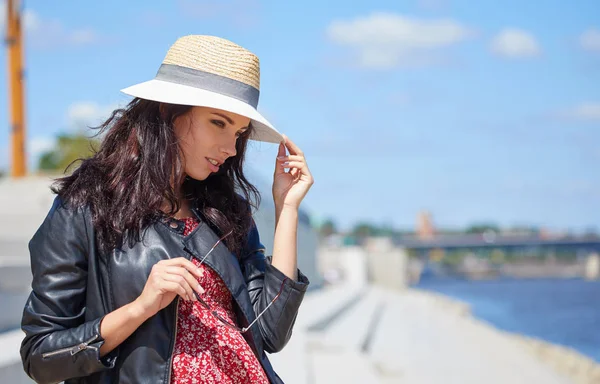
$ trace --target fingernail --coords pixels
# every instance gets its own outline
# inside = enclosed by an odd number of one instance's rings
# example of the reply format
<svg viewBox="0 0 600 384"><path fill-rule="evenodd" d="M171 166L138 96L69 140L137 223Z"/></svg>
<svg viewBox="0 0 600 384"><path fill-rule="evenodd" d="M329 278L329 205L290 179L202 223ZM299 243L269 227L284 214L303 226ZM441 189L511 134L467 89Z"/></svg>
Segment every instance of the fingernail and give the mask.
<svg viewBox="0 0 600 384"><path fill-rule="evenodd" d="M289 166L289 162L285 161L287 162L282 163L281 165L284 167Z"/></svg>
<svg viewBox="0 0 600 384"><path fill-rule="evenodd" d="M278 155L277 160L283 160L287 159L287 156L279 156Z"/></svg>
<svg viewBox="0 0 600 384"><path fill-rule="evenodd" d="M199 285L198 285L196 290L200 293L202 294L204 293L204 289Z"/></svg>
<svg viewBox="0 0 600 384"><path fill-rule="evenodd" d="M199 275L203 275L203 272L201 268L199 268L198 267L197 272Z"/></svg>

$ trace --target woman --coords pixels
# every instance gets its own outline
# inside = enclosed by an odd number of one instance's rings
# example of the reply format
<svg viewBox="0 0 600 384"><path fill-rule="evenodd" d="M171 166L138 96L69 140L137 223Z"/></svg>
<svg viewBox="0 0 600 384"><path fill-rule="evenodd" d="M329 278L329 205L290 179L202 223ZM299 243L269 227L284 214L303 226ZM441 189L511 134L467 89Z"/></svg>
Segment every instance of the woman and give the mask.
<svg viewBox="0 0 600 384"><path fill-rule="evenodd" d="M116 111L101 127L105 133L100 149L69 176L59 179L52 190L58 195L49 214L29 244L33 277L32 292L25 306L21 327L26 334L20 350L25 370L37 382L96 383L198 383L203 382L248 383L281 382L265 354L280 351L289 340L296 315L309 282L296 267L296 241L299 205L314 181L301 151L292 141L284 137L258 113L259 67L257 56L230 41L210 36L188 36L178 39L169 50L155 78L122 91L135 97L125 109ZM272 191L276 210L276 226L272 259L265 256L251 213L252 206L258 203L258 192L244 177L243 162L248 139L279 143Z"/></svg>

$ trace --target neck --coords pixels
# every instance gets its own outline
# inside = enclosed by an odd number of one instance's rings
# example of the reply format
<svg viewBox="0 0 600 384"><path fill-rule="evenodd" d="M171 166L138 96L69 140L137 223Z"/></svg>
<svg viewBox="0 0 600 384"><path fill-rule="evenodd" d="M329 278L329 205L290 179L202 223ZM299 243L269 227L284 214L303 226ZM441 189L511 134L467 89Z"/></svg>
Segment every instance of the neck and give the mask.
<svg viewBox="0 0 600 384"><path fill-rule="evenodd" d="M192 205L190 199L186 198L180 187L179 194L179 206L180 204L179 210L171 216L176 219L180 219L188 217L193 217L194 215L191 209ZM163 211L166 212L168 209L166 203L163 207Z"/></svg>
<svg viewBox="0 0 600 384"><path fill-rule="evenodd" d="M175 219L180 219L193 216L193 214L191 210L191 204L189 200L182 197L179 201L180 205L180 209L174 214Z"/></svg>

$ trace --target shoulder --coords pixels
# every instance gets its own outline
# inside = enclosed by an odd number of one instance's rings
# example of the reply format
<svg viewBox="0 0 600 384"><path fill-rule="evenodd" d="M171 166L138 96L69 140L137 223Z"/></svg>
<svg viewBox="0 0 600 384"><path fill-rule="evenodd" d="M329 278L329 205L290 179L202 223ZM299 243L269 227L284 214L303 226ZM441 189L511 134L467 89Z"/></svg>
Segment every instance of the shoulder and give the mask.
<svg viewBox="0 0 600 384"><path fill-rule="evenodd" d="M32 240L49 235L55 237L62 237L68 234L74 234L87 236L87 232L91 225L91 215L87 206L79 206L71 204L66 201L59 195L57 195L45 218Z"/></svg>
<svg viewBox="0 0 600 384"><path fill-rule="evenodd" d="M64 199L61 195L57 195L55 198L46 218L52 220L84 220L90 217L90 211L88 207L82 204L78 205L72 203Z"/></svg>

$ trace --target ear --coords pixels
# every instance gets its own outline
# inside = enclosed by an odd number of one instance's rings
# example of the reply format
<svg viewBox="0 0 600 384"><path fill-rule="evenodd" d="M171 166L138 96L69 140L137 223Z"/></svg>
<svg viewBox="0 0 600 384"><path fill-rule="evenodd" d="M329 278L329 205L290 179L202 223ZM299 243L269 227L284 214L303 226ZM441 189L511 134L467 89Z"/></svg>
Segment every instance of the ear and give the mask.
<svg viewBox="0 0 600 384"><path fill-rule="evenodd" d="M159 103L159 115L160 113L161 120L165 121L166 119L166 111L165 104L163 103Z"/></svg>

